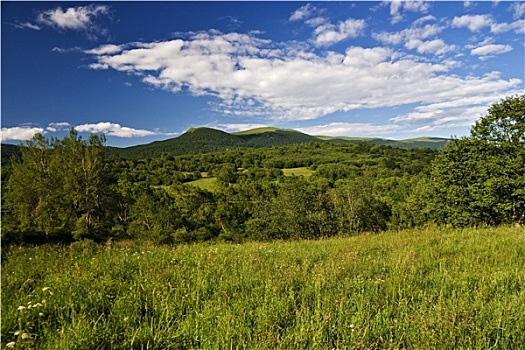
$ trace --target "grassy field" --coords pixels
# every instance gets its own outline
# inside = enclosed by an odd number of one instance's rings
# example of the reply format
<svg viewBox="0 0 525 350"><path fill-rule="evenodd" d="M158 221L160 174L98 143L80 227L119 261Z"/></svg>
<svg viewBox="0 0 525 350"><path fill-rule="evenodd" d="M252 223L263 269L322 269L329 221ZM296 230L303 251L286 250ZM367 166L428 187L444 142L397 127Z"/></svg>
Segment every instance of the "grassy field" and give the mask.
<svg viewBox="0 0 525 350"><path fill-rule="evenodd" d="M108 244L102 246L81 242L68 247L12 247L2 255L1 347L48 349L381 349L520 349L525 343L525 230L521 228L405 231L316 241L309 241L157 247L133 242Z"/></svg>
<svg viewBox="0 0 525 350"><path fill-rule="evenodd" d="M203 177L203 178L188 182L188 184L197 187L201 189L207 190L211 192L217 191L220 187L218 183L217 182L217 178L215 177Z"/></svg>
<svg viewBox="0 0 525 350"><path fill-rule="evenodd" d="M284 175L287 176L303 176L307 177L312 175L316 172L313 170L309 169L305 167L301 167L297 168L288 168L282 169Z"/></svg>

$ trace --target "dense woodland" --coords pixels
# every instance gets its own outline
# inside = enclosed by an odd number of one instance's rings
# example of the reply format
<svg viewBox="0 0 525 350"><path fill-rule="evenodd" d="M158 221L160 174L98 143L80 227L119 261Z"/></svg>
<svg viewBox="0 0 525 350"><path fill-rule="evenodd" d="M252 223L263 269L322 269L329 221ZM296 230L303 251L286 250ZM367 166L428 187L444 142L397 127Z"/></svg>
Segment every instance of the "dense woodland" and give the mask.
<svg viewBox="0 0 525 350"><path fill-rule="evenodd" d="M460 226L481 226L507 224L525 224L525 95L510 97L493 105L485 116L472 126L470 136L450 141L443 150L424 148L402 148L364 143L329 143L312 140L294 144L259 148L233 147L213 152L202 146L203 153L181 154L166 151L159 156L123 158L106 147L104 136L94 135L83 141L73 129L64 139L48 139L38 134L23 147L11 164L2 166L2 243L33 243L55 241L126 239L142 239L159 243L175 244L213 240L232 241L286 239L308 239L414 227L430 224ZM296 169L304 175L289 176L290 169ZM197 185L204 178L209 179L210 186Z"/></svg>

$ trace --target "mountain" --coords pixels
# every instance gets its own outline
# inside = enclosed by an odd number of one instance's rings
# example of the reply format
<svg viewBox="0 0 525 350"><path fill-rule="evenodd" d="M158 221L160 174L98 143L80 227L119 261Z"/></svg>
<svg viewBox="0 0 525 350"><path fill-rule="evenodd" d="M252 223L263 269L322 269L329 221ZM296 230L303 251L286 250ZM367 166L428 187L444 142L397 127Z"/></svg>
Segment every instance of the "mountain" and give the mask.
<svg viewBox="0 0 525 350"><path fill-rule="evenodd" d="M384 145L395 147L404 148L426 148L439 149L444 148L446 144L450 139L433 137L425 137L408 139L400 140L396 140L377 138L343 137L316 136L321 140L330 142L353 143L361 143L361 142L373 144Z"/></svg>
<svg viewBox="0 0 525 350"><path fill-rule="evenodd" d="M6 165L10 164L13 157L13 156L17 156L20 157L21 155L20 149L18 145L6 144L1 144L1 163L2 165Z"/></svg>
<svg viewBox="0 0 525 350"><path fill-rule="evenodd" d="M240 132L233 133L231 134L239 137L246 142L246 145L250 147L260 147L277 146L297 143L320 142L316 137L305 134L295 130L272 128L265 127L267 128L258 128Z"/></svg>
<svg viewBox="0 0 525 350"><path fill-rule="evenodd" d="M223 150L226 149L242 147L249 147L243 139L234 135L215 129L203 127L192 128L180 136L166 140L153 142L145 145L140 145L124 148L112 148L109 154L115 154L127 158L132 158L141 156L152 157L160 156L163 153L169 153L175 155L179 155L195 153L203 153Z"/></svg>
<svg viewBox="0 0 525 350"><path fill-rule="evenodd" d="M179 155L212 152L235 148L252 148L278 146L291 144L317 142L368 143L404 148L443 148L448 139L440 138L421 138L402 140L394 140L375 138L338 137L318 136L311 136L295 130L274 128L272 127L258 128L240 132L229 133L216 129L204 127L190 129L178 137L152 143L124 148L107 147L107 155L125 158L158 157L165 152L175 156ZM2 162L7 165L12 154L19 153L18 146L2 144Z"/></svg>

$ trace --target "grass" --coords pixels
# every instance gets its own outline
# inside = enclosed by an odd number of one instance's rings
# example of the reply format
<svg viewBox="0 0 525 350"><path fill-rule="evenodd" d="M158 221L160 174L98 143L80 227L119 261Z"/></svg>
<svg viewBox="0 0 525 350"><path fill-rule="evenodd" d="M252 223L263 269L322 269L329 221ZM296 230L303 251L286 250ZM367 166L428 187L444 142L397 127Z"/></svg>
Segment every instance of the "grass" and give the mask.
<svg viewBox="0 0 525 350"><path fill-rule="evenodd" d="M207 191L213 192L217 191L220 187L218 183L217 182L217 178L215 177L203 177L203 178L188 182L187 184L190 185L197 187L204 190L209 190Z"/></svg>
<svg viewBox="0 0 525 350"><path fill-rule="evenodd" d="M303 176L307 177L310 176L315 173L315 171L307 168L308 167L301 167L297 168L286 168L282 169L284 175L287 176Z"/></svg>
<svg viewBox="0 0 525 350"><path fill-rule="evenodd" d="M519 349L525 344L525 233L522 227L490 229L404 231L316 241L309 241L157 247L132 242L97 246L88 242L78 242L69 247L13 247L2 256L2 349L9 343L16 348L59 349L433 349Z"/></svg>

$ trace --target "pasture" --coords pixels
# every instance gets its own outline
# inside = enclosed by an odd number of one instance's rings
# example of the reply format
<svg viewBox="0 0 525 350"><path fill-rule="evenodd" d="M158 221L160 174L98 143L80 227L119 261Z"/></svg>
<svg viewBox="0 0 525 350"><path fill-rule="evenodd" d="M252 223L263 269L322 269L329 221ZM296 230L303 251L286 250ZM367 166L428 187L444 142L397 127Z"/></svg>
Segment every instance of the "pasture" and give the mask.
<svg viewBox="0 0 525 350"><path fill-rule="evenodd" d="M455 348L474 349L517 349L525 345L525 231L522 227L456 230L435 228L311 241L293 241L255 242L238 245L220 243L172 246L154 246L144 241L110 242L102 246L85 240L68 246L12 247L2 255L2 295L1 335L2 347L44 349L394 349L402 348L419 349Z"/></svg>

